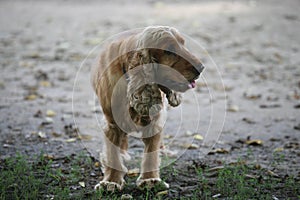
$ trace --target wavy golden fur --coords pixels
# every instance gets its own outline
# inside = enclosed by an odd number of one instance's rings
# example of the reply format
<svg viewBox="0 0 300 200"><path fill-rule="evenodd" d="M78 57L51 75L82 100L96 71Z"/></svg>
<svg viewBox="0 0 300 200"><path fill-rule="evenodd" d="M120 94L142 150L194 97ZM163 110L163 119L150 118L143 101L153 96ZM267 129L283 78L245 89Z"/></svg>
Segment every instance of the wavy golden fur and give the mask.
<svg viewBox="0 0 300 200"><path fill-rule="evenodd" d="M100 55L99 61L93 73L92 82L101 105L107 122L107 127L105 131L105 153L101 156L104 169L104 179L96 186L106 188L107 190L122 189L124 185L124 176L127 170L123 163L123 159L130 158L126 152L128 147L128 141L127 137L130 132L142 132L141 136L145 146L140 176L137 181L137 186L142 187L146 186L150 187L158 183L163 183L164 187L168 187L167 183L162 182L159 175L159 167L160 163L159 152L161 144L164 112L164 100L165 96L171 106L178 106L181 101L181 97L180 93L195 86L195 82L204 68L198 58L191 54L184 45L184 40L180 33L174 28L163 26L152 26L144 29L124 34L119 38L109 43ZM175 73L170 73L169 69L175 71L180 74L180 76Z"/></svg>

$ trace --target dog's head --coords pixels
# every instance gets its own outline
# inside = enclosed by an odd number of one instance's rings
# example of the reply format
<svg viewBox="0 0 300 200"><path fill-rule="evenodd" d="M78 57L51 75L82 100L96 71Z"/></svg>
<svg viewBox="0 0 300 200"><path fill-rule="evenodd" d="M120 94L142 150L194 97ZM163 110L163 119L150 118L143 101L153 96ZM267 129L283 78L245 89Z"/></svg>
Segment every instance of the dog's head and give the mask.
<svg viewBox="0 0 300 200"><path fill-rule="evenodd" d="M183 36L175 29L170 27L160 26L146 28L141 34L140 38L137 44L138 48L137 54L142 64L156 63L155 75L157 80L162 83L169 88L176 91L184 92L190 88L195 88L195 80L198 79L200 74L204 68L202 64L199 59L194 56L185 46L185 42ZM174 73L174 69L181 74L179 76L178 73Z"/></svg>

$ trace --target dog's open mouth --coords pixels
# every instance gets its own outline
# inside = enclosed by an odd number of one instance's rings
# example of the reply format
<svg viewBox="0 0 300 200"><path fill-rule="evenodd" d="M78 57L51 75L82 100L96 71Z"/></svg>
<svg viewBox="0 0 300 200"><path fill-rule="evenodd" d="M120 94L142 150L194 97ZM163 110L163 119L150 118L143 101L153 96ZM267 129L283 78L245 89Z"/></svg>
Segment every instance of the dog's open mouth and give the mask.
<svg viewBox="0 0 300 200"><path fill-rule="evenodd" d="M165 87L178 92L184 92L189 89L195 88L196 86L196 80L198 77L197 78L190 80L188 80L184 82L179 82L172 80L169 79L165 80L163 85L165 86Z"/></svg>
<svg viewBox="0 0 300 200"><path fill-rule="evenodd" d="M197 76L192 79L188 80L189 84L188 83L188 88L191 89L196 87L196 80L200 77L198 76Z"/></svg>
<svg viewBox="0 0 300 200"><path fill-rule="evenodd" d="M195 88L196 86L196 82L197 81L193 80L189 82L191 83L188 84L188 86L190 89L192 88Z"/></svg>

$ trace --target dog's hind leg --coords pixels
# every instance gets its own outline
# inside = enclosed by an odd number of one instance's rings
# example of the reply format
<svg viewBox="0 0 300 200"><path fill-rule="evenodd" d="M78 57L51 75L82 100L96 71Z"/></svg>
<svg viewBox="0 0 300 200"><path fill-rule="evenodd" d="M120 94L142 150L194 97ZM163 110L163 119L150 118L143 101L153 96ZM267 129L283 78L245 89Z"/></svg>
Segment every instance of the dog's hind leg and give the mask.
<svg viewBox="0 0 300 200"><path fill-rule="evenodd" d="M127 136L117 125L113 124L109 124L108 128L105 131L105 137L104 135L105 143L105 149L104 154L100 156L101 158L101 163L103 167L104 177L100 183L95 186L95 189L102 188L107 191L115 191L115 189L122 190L124 186L125 182L124 180L124 176L127 172L127 168L123 164L123 159L121 155L122 149L127 140L126 138Z"/></svg>

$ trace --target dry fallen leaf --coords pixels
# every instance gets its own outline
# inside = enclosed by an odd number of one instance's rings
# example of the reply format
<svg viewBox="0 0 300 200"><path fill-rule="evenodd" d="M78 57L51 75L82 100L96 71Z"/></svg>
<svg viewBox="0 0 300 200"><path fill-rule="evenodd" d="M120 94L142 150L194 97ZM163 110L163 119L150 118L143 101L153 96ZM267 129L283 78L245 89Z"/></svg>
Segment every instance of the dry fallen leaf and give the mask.
<svg viewBox="0 0 300 200"><path fill-rule="evenodd" d="M38 97L36 96L38 95L32 94L27 96L26 95L25 100L30 100L28 101L34 100Z"/></svg>
<svg viewBox="0 0 300 200"><path fill-rule="evenodd" d="M197 140L203 140L203 136L199 134L195 134L197 135L194 135L194 139Z"/></svg>
<svg viewBox="0 0 300 200"><path fill-rule="evenodd" d="M253 93L244 93L244 97L250 100L255 100L261 98L261 94Z"/></svg>
<svg viewBox="0 0 300 200"><path fill-rule="evenodd" d="M52 84L48 81L41 81L40 84L40 86L45 87L50 87L51 85Z"/></svg>
<svg viewBox="0 0 300 200"><path fill-rule="evenodd" d="M274 148L274 152L281 152L285 149L283 147L279 147L275 149Z"/></svg>
<svg viewBox="0 0 300 200"><path fill-rule="evenodd" d="M100 162L95 162L94 165L96 168L100 167Z"/></svg>
<svg viewBox="0 0 300 200"><path fill-rule="evenodd" d="M225 154L229 153L229 151L223 148L220 148L213 150L208 153L209 154L219 153L220 154Z"/></svg>
<svg viewBox="0 0 300 200"><path fill-rule="evenodd" d="M262 168L263 167L259 164L255 164L254 167L257 171L258 170Z"/></svg>
<svg viewBox="0 0 300 200"><path fill-rule="evenodd" d="M156 194L156 196L168 195L166 194L168 194L168 190L163 190L165 191L161 191Z"/></svg>
<svg viewBox="0 0 300 200"><path fill-rule="evenodd" d="M60 133L56 132L52 132L52 135L55 137L61 137L63 135Z"/></svg>
<svg viewBox="0 0 300 200"><path fill-rule="evenodd" d="M238 112L239 111L239 107L236 105L230 105L227 110L231 112Z"/></svg>
<svg viewBox="0 0 300 200"><path fill-rule="evenodd" d="M47 154L43 154L43 156L45 159L52 160L54 159L54 156L52 155Z"/></svg>
<svg viewBox="0 0 300 200"><path fill-rule="evenodd" d="M129 178L130 177L135 177L139 175L140 171L140 169L139 168L136 168L128 170L127 174Z"/></svg>
<svg viewBox="0 0 300 200"><path fill-rule="evenodd" d="M187 136L190 136L194 134L192 132L188 130L188 131L185 132L186 137Z"/></svg>
<svg viewBox="0 0 300 200"><path fill-rule="evenodd" d="M84 188L85 186L85 182L79 182L79 185Z"/></svg>
<svg viewBox="0 0 300 200"><path fill-rule="evenodd" d="M47 109L46 114L48 117L52 117L56 115L56 113L52 110L48 110Z"/></svg>
<svg viewBox="0 0 300 200"><path fill-rule="evenodd" d="M263 141L261 140L247 140L245 143L248 145L258 146L263 144Z"/></svg>
<svg viewBox="0 0 300 200"><path fill-rule="evenodd" d="M188 143L184 144L181 146L187 149L198 149L199 147L199 145L191 143Z"/></svg>
<svg viewBox="0 0 300 200"><path fill-rule="evenodd" d="M173 138L173 136L171 135L164 135L164 138L167 139Z"/></svg>
<svg viewBox="0 0 300 200"><path fill-rule="evenodd" d="M39 131L38 134L39 137L45 139L43 138L47 138L47 136L45 132Z"/></svg>
<svg viewBox="0 0 300 200"><path fill-rule="evenodd" d="M277 177L278 179L279 175L270 170L267 171L268 175L269 175L273 177Z"/></svg>
<svg viewBox="0 0 300 200"><path fill-rule="evenodd" d="M68 143L74 142L78 139L76 138L71 138L64 141Z"/></svg>
<svg viewBox="0 0 300 200"><path fill-rule="evenodd" d="M257 123L253 120L249 118L246 118L246 117L242 119L243 121L249 124L254 124Z"/></svg>

